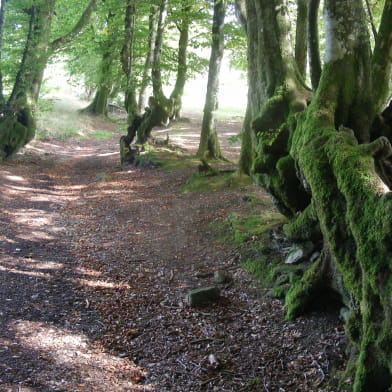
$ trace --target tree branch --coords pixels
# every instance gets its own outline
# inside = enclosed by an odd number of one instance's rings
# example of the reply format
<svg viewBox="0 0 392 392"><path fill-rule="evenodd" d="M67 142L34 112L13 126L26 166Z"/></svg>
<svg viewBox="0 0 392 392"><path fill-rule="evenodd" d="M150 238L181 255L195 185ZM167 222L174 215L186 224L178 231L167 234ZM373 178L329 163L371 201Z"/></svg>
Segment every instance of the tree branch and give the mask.
<svg viewBox="0 0 392 392"><path fill-rule="evenodd" d="M72 41L82 30L89 22L92 14L97 4L98 0L90 0L90 1L80 18L72 30L63 36L58 38L50 43L50 52L52 53L59 49L59 48Z"/></svg>

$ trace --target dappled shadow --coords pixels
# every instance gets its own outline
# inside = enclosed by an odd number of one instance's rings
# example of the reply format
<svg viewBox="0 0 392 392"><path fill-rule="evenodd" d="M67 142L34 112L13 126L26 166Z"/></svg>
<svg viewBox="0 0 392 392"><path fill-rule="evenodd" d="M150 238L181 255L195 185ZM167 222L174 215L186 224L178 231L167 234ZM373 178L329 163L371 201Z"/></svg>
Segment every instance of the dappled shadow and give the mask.
<svg viewBox="0 0 392 392"><path fill-rule="evenodd" d="M105 391L109 390L124 391L152 390L152 387L136 385L143 380L143 371L127 359L103 353L101 349L92 345L92 339L106 328L94 310L90 310L88 298L82 297L75 288L86 283L99 284L99 276L88 276L82 270L78 270L78 261L74 254L60 213L70 203L78 203L74 188L63 186L69 180L63 176L61 184L56 183L48 168L55 167L56 163L50 162L47 156L38 159L36 154L27 155L29 165L25 165L21 156L0 167L0 301L2 305L0 309L0 391L22 390L41 391ZM35 163L31 165L32 158Z"/></svg>

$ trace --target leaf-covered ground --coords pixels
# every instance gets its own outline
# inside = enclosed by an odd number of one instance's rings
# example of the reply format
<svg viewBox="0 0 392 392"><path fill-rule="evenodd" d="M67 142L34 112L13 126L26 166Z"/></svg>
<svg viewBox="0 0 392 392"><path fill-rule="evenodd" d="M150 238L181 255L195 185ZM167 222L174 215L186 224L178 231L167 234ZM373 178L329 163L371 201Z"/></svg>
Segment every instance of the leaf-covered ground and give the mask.
<svg viewBox="0 0 392 392"><path fill-rule="evenodd" d="M333 313L314 313L290 323L284 322L281 302L265 295L241 267L238 252L232 246L218 241L218 228L230 213L252 213L255 207L243 195L251 193L262 199L268 197L252 185L237 189L229 186L207 192L182 192L187 179L196 169L190 165L175 165L170 169L163 170L152 166L119 168L118 133L108 139L58 141L50 138L37 141L13 158L0 166L0 275L0 391L154 391L158 392L225 391L337 391L332 373L344 367L344 338L341 320ZM184 296L192 288L213 285L213 273L218 270L225 270L233 277L232 282L220 285L222 298L219 303L200 309L187 307ZM176 124L174 129L157 131L165 139L168 132L170 141L194 153L200 128L198 120ZM241 123L225 121L221 126L222 139L239 132ZM238 148L224 143L225 154L231 159L238 157ZM112 131L116 127L111 123L95 123L96 128Z"/></svg>

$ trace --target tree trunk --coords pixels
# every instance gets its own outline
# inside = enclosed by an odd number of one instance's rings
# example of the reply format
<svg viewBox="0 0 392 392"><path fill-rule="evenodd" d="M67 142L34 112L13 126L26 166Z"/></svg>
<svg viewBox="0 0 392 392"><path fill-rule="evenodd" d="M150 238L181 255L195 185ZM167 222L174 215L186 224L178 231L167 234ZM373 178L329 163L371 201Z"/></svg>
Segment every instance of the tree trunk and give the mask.
<svg viewBox="0 0 392 392"><path fill-rule="evenodd" d="M307 78L306 77L307 57L307 6L308 0L297 0L297 19L296 28L295 51L295 58L297 67L300 74L303 79Z"/></svg>
<svg viewBox="0 0 392 392"><path fill-rule="evenodd" d="M283 0L259 2L261 12L257 27L265 37L274 32L275 40L264 41L264 50L269 99L265 102L253 124L258 142L257 155L253 169L253 177L266 187L275 198L279 207L292 221L285 228L286 234L295 241L305 240L320 241L322 249L321 255L287 293L285 306L288 319L295 317L307 310L315 296L326 288L338 290L349 313L346 323L346 331L351 343L351 356L344 380L352 375L354 392L386 392L392 383L392 311L391 230L392 202L391 193L382 178L389 175L377 170L382 166L391 167L392 148L389 139L381 134L392 136L390 112L386 110L375 124L376 109L385 96L372 82L385 79L388 75L375 76L375 64L382 64L387 71L391 61L390 57L377 59L377 52L391 53L391 24L380 27L379 47L375 49L372 63L368 34L361 0L325 0L326 50L325 65L315 94L312 98L295 77L290 64L295 64L287 45L282 13L276 13L275 21L268 9L284 10ZM272 54L276 61L282 58L282 64L277 63L278 74L270 68ZM391 0L386 0L383 19L387 13L390 22ZM275 43L280 43L275 48L279 53L271 51Z"/></svg>
<svg viewBox="0 0 392 392"><path fill-rule="evenodd" d="M99 78L95 95L93 101L85 108L80 111L83 113L107 116L108 112L108 101L113 85L113 81L112 68L115 57L119 54L116 43L116 35L117 31L113 23L115 15L110 8L107 12L107 16L106 20L108 33L102 48L103 53L99 67Z"/></svg>
<svg viewBox="0 0 392 392"><path fill-rule="evenodd" d="M161 58L163 39L165 24L167 13L167 6L168 0L161 0L160 7L157 30L156 40L154 49L154 53L152 69L152 76L153 96L157 105L161 105L165 109L169 107L169 100L165 96L163 91L163 87L161 69ZM162 120L165 123L167 123L169 116L167 113L167 118Z"/></svg>
<svg viewBox="0 0 392 392"><path fill-rule="evenodd" d="M214 0L214 8L212 32L212 44L209 68L207 90L203 114L201 137L197 155L202 158L222 158L216 128L216 111L218 107L219 75L223 56L224 46L224 32L223 32L225 13L225 5L223 0Z"/></svg>
<svg viewBox="0 0 392 392"><path fill-rule="evenodd" d="M138 109L136 99L135 85L133 71L133 62L134 60L133 55L134 33L135 29L136 9L135 0L128 0L126 10L124 31L125 35L124 42L121 53L121 60L122 68L126 77L125 96L125 108L128 114L128 123L132 123L134 118L138 115Z"/></svg>
<svg viewBox="0 0 392 392"><path fill-rule="evenodd" d="M309 0L307 23L308 44L309 50L309 61L311 82L313 90L316 90L320 79L322 69L321 65L319 45L318 18L318 13L320 0Z"/></svg>
<svg viewBox="0 0 392 392"><path fill-rule="evenodd" d="M97 0L91 0L88 6L75 26L67 35L52 42L49 41L56 0L35 1L28 11L30 16L28 34L22 58L12 91L7 101L3 99L0 103L0 161L12 155L29 142L35 136L35 120L33 114L33 110L38 98L44 72L49 56L62 45L76 36L87 23L96 4ZM1 7L0 22L4 16L6 1L2 0Z"/></svg>
<svg viewBox="0 0 392 392"><path fill-rule="evenodd" d="M122 138L124 144L128 144L128 148L136 135L136 143L142 145L148 142L153 127L160 125L167 126L172 118L174 109L173 100L165 97L163 90L161 71L161 55L167 10L167 0L160 0L159 14L158 18L155 45L153 53L152 74L152 78L153 96L149 98L148 106L142 116L136 116L133 122L129 124L127 136Z"/></svg>
<svg viewBox="0 0 392 392"><path fill-rule="evenodd" d="M138 104L139 112L143 112L143 111L146 106L148 98L147 89L149 83L151 78L151 74L152 66L154 58L154 51L156 39L158 23L159 13L159 7L153 5L151 7L151 11L149 19L149 30L148 51L145 62L140 89L139 96Z"/></svg>
<svg viewBox="0 0 392 392"><path fill-rule="evenodd" d="M34 5L30 10L29 32L23 56L12 92L6 104L1 106L0 135L0 161L13 154L30 141L34 137L35 131L35 123L32 111L37 99L44 69L48 58L49 36L52 18L54 10L55 0L51 0L39 5Z"/></svg>
<svg viewBox="0 0 392 392"><path fill-rule="evenodd" d="M96 115L100 115L107 116L108 114L108 98L110 94L110 87L107 85L101 83L96 91L92 102L85 108L81 110L81 113Z"/></svg>
<svg viewBox="0 0 392 392"><path fill-rule="evenodd" d="M181 20L178 26L180 33L179 43L178 48L178 61L176 82L172 92L170 98L174 106L173 111L173 119L179 118L180 116L182 105L182 98L187 77L187 53L189 37L189 28L191 21L189 16L189 12L191 9L191 7L186 0L183 0L181 14L182 12Z"/></svg>
<svg viewBox="0 0 392 392"><path fill-rule="evenodd" d="M3 34L4 30L5 14L6 0L1 0L0 7L0 59L0 65L1 63L2 52L3 46ZM3 92L3 78L1 68L0 66L0 107L4 105L5 104L5 100Z"/></svg>

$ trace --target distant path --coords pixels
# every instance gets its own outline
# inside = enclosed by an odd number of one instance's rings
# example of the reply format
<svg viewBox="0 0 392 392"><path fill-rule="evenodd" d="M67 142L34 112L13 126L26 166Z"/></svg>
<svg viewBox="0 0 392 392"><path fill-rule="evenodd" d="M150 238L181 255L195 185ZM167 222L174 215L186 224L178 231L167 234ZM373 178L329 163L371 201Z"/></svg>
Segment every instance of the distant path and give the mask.
<svg viewBox="0 0 392 392"><path fill-rule="evenodd" d="M219 192L184 194L180 191L190 171L179 169L168 172L152 169L131 168L122 171L118 166L117 135L109 140L59 142L51 140L37 142L23 154L0 166L1 211L0 242L0 391L153 391L160 392L221 391L312 391L320 389L331 366L341 366L341 322L331 315L315 315L289 323L282 322L282 308L279 301L261 297L239 265L236 253L227 246L217 244L213 227L232 211L251 211L249 204L242 199L243 191L224 190ZM233 283L221 285L223 300L217 305L197 310L186 307L183 299L188 289L213 284L212 273L220 268L232 274ZM199 128L193 122L171 132L170 139L191 140ZM336 390L323 386L323 392ZM247 192L262 192L251 187Z"/></svg>

